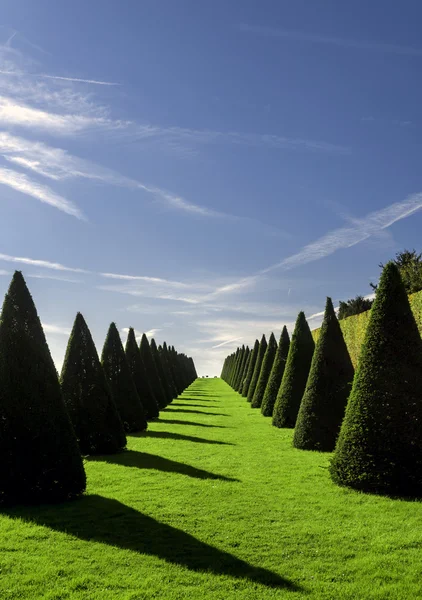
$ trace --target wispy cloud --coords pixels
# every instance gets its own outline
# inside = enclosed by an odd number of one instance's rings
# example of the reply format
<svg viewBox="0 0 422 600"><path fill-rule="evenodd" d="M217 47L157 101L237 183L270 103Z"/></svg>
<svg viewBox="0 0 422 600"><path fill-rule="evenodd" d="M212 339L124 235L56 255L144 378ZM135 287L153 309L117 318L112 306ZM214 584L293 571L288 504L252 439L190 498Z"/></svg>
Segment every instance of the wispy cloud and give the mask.
<svg viewBox="0 0 422 600"><path fill-rule="evenodd" d="M153 328L146 332L145 333L146 337L149 338L153 338L158 332L162 331L162 328Z"/></svg>
<svg viewBox="0 0 422 600"><path fill-rule="evenodd" d="M80 209L70 201L59 195L46 185L41 185L24 174L18 172L13 170L0 167L0 183L20 192L36 199L43 203L48 204L59 210L79 219L85 218Z"/></svg>
<svg viewBox="0 0 422 600"><path fill-rule="evenodd" d="M240 31L271 37L286 39L301 42L323 44L346 48L401 55L406 56L422 56L422 49L409 46L368 41L347 39L304 32L287 30L264 26L241 24L237 27Z"/></svg>
<svg viewBox="0 0 422 600"><path fill-rule="evenodd" d="M30 278L48 280L53 280L62 282L78 284L83 282L81 280L70 278L57 276L45 274L27 274L26 277Z"/></svg>
<svg viewBox="0 0 422 600"><path fill-rule="evenodd" d="M8 271L1 269L0 270L0 276L5 276L11 274Z"/></svg>
<svg viewBox="0 0 422 600"><path fill-rule="evenodd" d="M169 280L161 278L145 276L138 276L122 274L108 273L99 273L102 277L114 279L131 281L138 282L144 282L162 285L168 286L172 288L187 288L191 286L186 283L177 281Z"/></svg>
<svg viewBox="0 0 422 600"><path fill-rule="evenodd" d="M71 328L52 324L48 324L43 322L42 325L45 333L69 336L71 333Z"/></svg>
<svg viewBox="0 0 422 600"><path fill-rule="evenodd" d="M40 77L46 79L58 80L70 82L83 83L104 86L120 86L120 83L104 81L97 80L91 79L84 79L71 77L67 77L52 75L42 74L36 75L35 73L34 77Z"/></svg>
<svg viewBox="0 0 422 600"><path fill-rule="evenodd" d="M239 337L226 341L211 347L213 348L211 349L216 349L224 346L232 344L237 341L241 339L243 339Z"/></svg>
<svg viewBox="0 0 422 600"><path fill-rule="evenodd" d="M10 262L13 263L24 264L28 266L32 266L60 271L63 271L79 273L90 273L86 269L68 267L59 263L29 258L12 256L5 254L0 254L0 261Z"/></svg>

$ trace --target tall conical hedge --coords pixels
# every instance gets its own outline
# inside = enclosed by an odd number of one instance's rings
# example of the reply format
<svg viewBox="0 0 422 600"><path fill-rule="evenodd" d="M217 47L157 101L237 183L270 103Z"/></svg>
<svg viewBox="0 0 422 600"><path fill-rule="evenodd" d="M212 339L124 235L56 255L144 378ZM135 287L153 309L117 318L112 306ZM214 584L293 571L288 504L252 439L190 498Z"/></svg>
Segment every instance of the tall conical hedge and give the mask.
<svg viewBox="0 0 422 600"><path fill-rule="evenodd" d="M68 343L60 380L64 401L75 431L82 454L100 454L115 453L126 446L126 438L121 420L116 407L89 330L81 313L77 313L73 328Z"/></svg>
<svg viewBox="0 0 422 600"><path fill-rule="evenodd" d="M126 343L125 352L131 374L146 415L147 420L149 421L158 417L159 413L158 406L151 386L148 380L147 374L141 357L139 348L137 344L134 329L130 327Z"/></svg>
<svg viewBox="0 0 422 600"><path fill-rule="evenodd" d="M260 408L261 406L265 391L272 368L277 349L277 343L273 333L271 333L265 353L263 360L258 380L251 403L252 408Z"/></svg>
<svg viewBox="0 0 422 600"><path fill-rule="evenodd" d="M253 376L255 365L258 357L259 349L260 345L258 340L256 339L253 349L251 353L248 365L248 369L242 385L242 396L247 398L251 381Z"/></svg>
<svg viewBox="0 0 422 600"><path fill-rule="evenodd" d="M330 469L332 478L336 483L365 491L393 495L422 495L422 343L398 269L392 261L384 267L372 308L351 392Z"/></svg>
<svg viewBox="0 0 422 600"><path fill-rule="evenodd" d="M239 362L237 371L235 374L232 386L234 390L238 390L237 389L238 382L242 374L242 370L244 366L244 363L246 355L246 348L243 344L240 350Z"/></svg>
<svg viewBox="0 0 422 600"><path fill-rule="evenodd" d="M177 397L178 393L175 383L173 379L171 368L169 362L168 350L166 342L164 342L162 347L161 344L158 348L159 353L164 370L166 374L167 379L170 385L172 399L175 399Z"/></svg>
<svg viewBox="0 0 422 600"><path fill-rule="evenodd" d="M327 298L325 312L318 341L313 356L309 375L297 418L293 440L293 445L298 449L325 451L333 451L340 429L351 388L354 372L353 366L334 309L331 298Z"/></svg>
<svg viewBox="0 0 422 600"><path fill-rule="evenodd" d="M156 400L158 405L159 409L165 408L167 404L167 398L160 379L148 340L144 332L142 336L140 344L140 354L143 363Z"/></svg>
<svg viewBox="0 0 422 600"><path fill-rule="evenodd" d="M155 340L152 337L150 345L151 352L157 372L163 388L165 396L165 401L167 405L173 401L173 395L168 378L161 360Z"/></svg>
<svg viewBox="0 0 422 600"><path fill-rule="evenodd" d="M250 352L250 350L248 346L246 346L243 355L241 366L237 377L236 380L234 389L238 392L239 392L240 394L242 385L245 375L245 371L249 356Z"/></svg>
<svg viewBox="0 0 422 600"><path fill-rule="evenodd" d="M248 391L247 400L248 402L252 402L252 401L258 381L264 356L267 348L267 342L264 334L260 340L259 348L257 358Z"/></svg>
<svg viewBox="0 0 422 600"><path fill-rule="evenodd" d="M0 495L0 504L56 502L77 496L85 490L86 479L82 461L75 434L65 408L57 374L34 303L21 273L17 271L14 275L4 301L0 322L0 454L1 458Z"/></svg>
<svg viewBox="0 0 422 600"><path fill-rule="evenodd" d="M290 339L286 327L284 325L280 338L276 354L273 365L263 398L261 409L263 416L272 416L275 403L285 369L290 343Z"/></svg>
<svg viewBox="0 0 422 600"><path fill-rule="evenodd" d="M274 408L272 424L280 428L285 427L294 428L298 412L305 388L308 376L314 349L314 342L307 322L304 313L300 312L297 318L290 346L285 370Z"/></svg>
<svg viewBox="0 0 422 600"><path fill-rule="evenodd" d="M147 429L147 422L145 412L135 386L129 367L119 334L115 323L111 323L107 335L104 345L101 358L101 363L112 393L115 404L126 432L134 432Z"/></svg>

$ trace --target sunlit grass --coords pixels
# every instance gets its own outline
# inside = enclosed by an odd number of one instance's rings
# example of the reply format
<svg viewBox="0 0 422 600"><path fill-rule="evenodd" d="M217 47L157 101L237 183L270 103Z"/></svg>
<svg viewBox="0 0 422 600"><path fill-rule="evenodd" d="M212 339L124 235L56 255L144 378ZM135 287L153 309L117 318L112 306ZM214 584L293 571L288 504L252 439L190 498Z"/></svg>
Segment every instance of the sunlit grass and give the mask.
<svg viewBox="0 0 422 600"><path fill-rule="evenodd" d="M163 598L172 600L189 598L242 599L288 598L343 599L414 599L422 596L421 503L365 495L339 488L331 482L327 468L330 455L293 450L291 443L292 430L278 430L221 380L198 380L142 435L129 437L129 452L87 460L88 490L84 499L56 506L22 507L6 511L0 517L0 599L136 599Z"/></svg>

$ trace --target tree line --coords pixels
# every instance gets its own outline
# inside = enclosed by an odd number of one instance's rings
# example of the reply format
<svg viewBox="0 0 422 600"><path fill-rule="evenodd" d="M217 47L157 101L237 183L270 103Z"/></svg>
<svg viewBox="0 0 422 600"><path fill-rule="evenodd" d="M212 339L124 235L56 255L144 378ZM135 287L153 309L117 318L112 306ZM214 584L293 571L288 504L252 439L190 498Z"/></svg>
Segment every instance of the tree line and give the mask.
<svg viewBox="0 0 422 600"><path fill-rule="evenodd" d="M334 452L330 465L331 477L337 484L368 492L405 496L420 496L422 492L422 340L409 303L406 286L398 264L392 261L384 266L376 292L356 372L353 367L331 299L327 298L323 321L316 346L303 311L299 313L291 340L284 326L278 345L273 334L255 341L252 351L243 345L225 359L221 377L250 402L253 408L260 408L263 415L272 418L272 424L279 428L294 428L293 444L296 449Z"/></svg>
<svg viewBox="0 0 422 600"><path fill-rule="evenodd" d="M53 362L35 305L21 272L16 271L4 300L0 320L0 453L2 457L0 471L0 504L55 502L75 497L83 493L87 485L82 456L87 455L116 453L126 447L126 433L147 430L148 422L157 418L162 410L188 386L197 378L194 361L165 342L158 346L143 334L139 347L132 327L124 349L115 322L110 325L100 359L88 327L81 313L77 314L68 343L62 370L59 377Z"/></svg>

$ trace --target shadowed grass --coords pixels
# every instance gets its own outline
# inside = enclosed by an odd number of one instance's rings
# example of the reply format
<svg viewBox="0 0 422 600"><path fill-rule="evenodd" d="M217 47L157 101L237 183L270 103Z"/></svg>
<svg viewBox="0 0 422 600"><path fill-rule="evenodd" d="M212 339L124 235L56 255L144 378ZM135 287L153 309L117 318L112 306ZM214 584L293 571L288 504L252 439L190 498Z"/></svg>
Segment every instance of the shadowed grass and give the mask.
<svg viewBox="0 0 422 600"><path fill-rule="evenodd" d="M422 556L421 535L422 503L366 495L333 485L328 472L329 454L295 450L292 446L292 430L278 430L219 379L198 380L171 407L188 402L203 403L195 391L207 390L226 417L183 413L186 426L162 420L152 422L144 434L128 437L129 452L87 461L88 489L86 498L60 505L10 509L0 515L0 600L282 600L411 600L422 597L420 565ZM228 427L205 429L194 422Z"/></svg>
<svg viewBox="0 0 422 600"><path fill-rule="evenodd" d="M171 408L167 408L162 412L172 412L183 413L194 414L210 416L214 415L217 416L230 416L224 413L217 413L202 411L193 410L187 409Z"/></svg>
<svg viewBox="0 0 422 600"><path fill-rule="evenodd" d="M166 423L174 425L178 425L198 427L211 428L225 428L225 426L223 425L217 425L209 423L194 422L174 419L169 419L159 418L155 420L158 422Z"/></svg>
<svg viewBox="0 0 422 600"><path fill-rule="evenodd" d="M235 445L232 443L218 440L208 439L196 436L192 436L184 434L180 434L172 432L158 431L147 430L147 431L134 434L128 434L128 436L139 437L146 437L166 439L180 440L189 441L197 443L210 444L222 445L226 445L230 446Z"/></svg>
<svg viewBox="0 0 422 600"><path fill-rule="evenodd" d="M181 474L191 477L202 479L218 479L224 481L237 481L236 479L220 475L163 457L133 450L127 450L114 455L106 455L100 456L98 455L87 457L88 461L99 461L111 464L120 465L128 467L134 467L140 469L152 469L164 472Z"/></svg>

